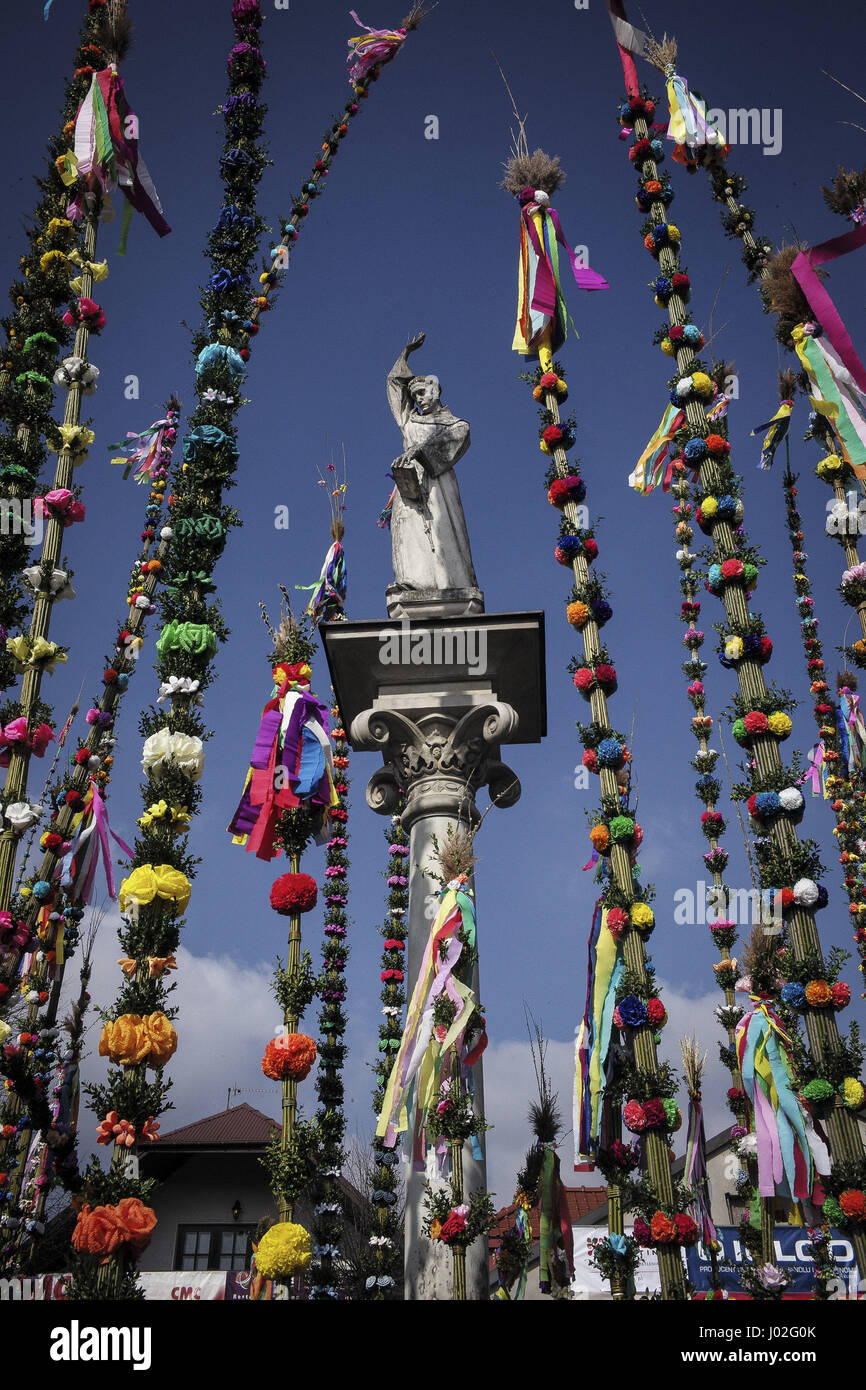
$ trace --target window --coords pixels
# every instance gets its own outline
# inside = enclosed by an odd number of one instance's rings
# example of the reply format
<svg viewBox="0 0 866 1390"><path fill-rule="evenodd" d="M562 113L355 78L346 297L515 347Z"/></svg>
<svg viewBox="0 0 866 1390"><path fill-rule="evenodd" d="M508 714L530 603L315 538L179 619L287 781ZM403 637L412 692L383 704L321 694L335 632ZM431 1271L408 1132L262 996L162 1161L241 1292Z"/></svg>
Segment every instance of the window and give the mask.
<svg viewBox="0 0 866 1390"><path fill-rule="evenodd" d="M250 1269L251 1253L251 1239L255 1227L233 1224L216 1226L179 1226L178 1231L175 1261L175 1269L195 1271L210 1270L215 1271L246 1270Z"/></svg>

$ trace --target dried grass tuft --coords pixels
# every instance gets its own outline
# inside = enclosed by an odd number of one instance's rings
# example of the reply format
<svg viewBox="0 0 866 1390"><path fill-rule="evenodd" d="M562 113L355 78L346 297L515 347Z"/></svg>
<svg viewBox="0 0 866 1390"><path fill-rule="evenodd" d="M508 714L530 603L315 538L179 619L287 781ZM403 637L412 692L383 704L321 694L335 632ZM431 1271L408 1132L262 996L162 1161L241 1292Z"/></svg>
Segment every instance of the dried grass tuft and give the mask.
<svg viewBox="0 0 866 1390"><path fill-rule="evenodd" d="M133 25L126 12L126 0L111 0L95 28L95 40L104 50L109 64L122 62L128 54L132 41Z"/></svg>
<svg viewBox="0 0 866 1390"><path fill-rule="evenodd" d="M681 1039L680 1045L683 1062L684 1074L690 1096L695 1096L700 1093L703 1072L708 1054L706 1050L701 1054L697 1038L694 1036Z"/></svg>
<svg viewBox="0 0 866 1390"><path fill-rule="evenodd" d="M847 215L862 204L866 198L866 169L859 171L846 169L839 164L834 178L829 186L822 186L821 190L825 203L831 211L840 215Z"/></svg>
<svg viewBox="0 0 866 1390"><path fill-rule="evenodd" d="M780 400L794 399L800 387L800 372L792 368L786 368L779 371L778 376L778 383Z"/></svg>
<svg viewBox="0 0 866 1390"><path fill-rule="evenodd" d="M668 37L665 32L661 41L650 39L645 55L646 59L661 72L665 73L669 70L676 67L678 52L678 46L675 37Z"/></svg>
<svg viewBox="0 0 866 1390"><path fill-rule="evenodd" d="M504 189L516 197L526 188L539 189L551 195L564 184L566 177L565 171L560 167L559 156L551 157L539 148L530 154L526 151L514 152L504 166L504 176L500 185Z"/></svg>

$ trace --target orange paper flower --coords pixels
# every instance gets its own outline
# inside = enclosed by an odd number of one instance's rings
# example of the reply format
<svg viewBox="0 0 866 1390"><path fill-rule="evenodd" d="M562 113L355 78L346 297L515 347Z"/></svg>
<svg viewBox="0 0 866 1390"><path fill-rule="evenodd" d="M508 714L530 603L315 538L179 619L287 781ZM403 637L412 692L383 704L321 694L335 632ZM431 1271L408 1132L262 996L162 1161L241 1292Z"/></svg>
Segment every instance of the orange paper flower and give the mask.
<svg viewBox="0 0 866 1390"><path fill-rule="evenodd" d="M593 826L590 831L590 840L596 850L602 853L609 847L610 839L609 833L607 828L604 824Z"/></svg>
<svg viewBox="0 0 866 1390"><path fill-rule="evenodd" d="M826 980L812 980L805 986L806 1001L811 1005L819 1007L829 1004L832 1000L832 993L829 985Z"/></svg>
<svg viewBox="0 0 866 1390"><path fill-rule="evenodd" d="M658 1211L653 1216L650 1226L650 1232L653 1240L662 1244L674 1242L677 1238L677 1228L675 1222L662 1212Z"/></svg>
<svg viewBox="0 0 866 1390"><path fill-rule="evenodd" d="M290 1079L300 1081L305 1079L316 1059L317 1051L315 1041L306 1035L295 1033L286 1033L268 1043L262 1061L262 1070L265 1075L275 1080Z"/></svg>
<svg viewBox="0 0 866 1390"><path fill-rule="evenodd" d="M140 1255L148 1244L157 1221L154 1211L136 1198L123 1198L116 1206L99 1206L92 1209L87 1203L81 1208L71 1242L74 1248L80 1252L107 1257L123 1247L133 1255Z"/></svg>
<svg viewBox="0 0 866 1390"><path fill-rule="evenodd" d="M590 615L590 611L587 605L581 601L576 601L567 605L566 614L568 622L572 625L578 628L582 628L588 620Z"/></svg>

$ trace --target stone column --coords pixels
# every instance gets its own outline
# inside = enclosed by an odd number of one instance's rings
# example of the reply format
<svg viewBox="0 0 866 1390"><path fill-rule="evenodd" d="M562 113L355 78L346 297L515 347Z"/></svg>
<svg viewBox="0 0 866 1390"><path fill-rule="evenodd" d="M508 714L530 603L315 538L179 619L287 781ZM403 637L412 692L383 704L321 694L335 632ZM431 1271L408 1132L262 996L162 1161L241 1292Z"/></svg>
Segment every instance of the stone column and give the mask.
<svg viewBox="0 0 866 1390"><path fill-rule="evenodd" d="M401 819L410 836L407 992L411 997L435 912L438 877L430 874L435 860L434 839L445 844L449 827L477 828L481 819L475 797L484 786L497 807L511 807L520 797L520 783L500 758L501 742L538 742L544 732L543 617L539 613L473 615L413 622L396 661L393 641L396 630L369 623L324 624L321 630L338 702L354 749L380 751L384 765L370 777L366 802L379 814L394 814L402 793L406 803ZM452 1251L421 1234L425 1173L408 1173L405 1249L405 1295L408 1300L451 1300ZM488 1250L486 1241L478 1240L467 1250L467 1298L489 1300ZM485 1135L478 1136L483 1158L473 1159L470 1142L464 1146L464 1191L486 1187ZM451 662L418 662L413 643L426 634L439 641L441 650L458 654ZM473 1070L477 1111L483 1114L481 1062ZM479 942L486 938L483 894L478 923ZM477 973L471 985L483 1005Z"/></svg>
<svg viewBox="0 0 866 1390"><path fill-rule="evenodd" d="M381 749L386 765L371 778L366 801L376 812L392 814L401 792L407 798L401 821L410 835L408 945L408 980L416 981L437 907L436 844L447 844L449 827L476 829L480 820L474 796L486 784L497 806L512 806L520 796L519 780L498 758L498 743L516 733L519 718L512 706L497 702L474 707L458 718L452 713L432 712L414 721L395 711L364 711L352 723L351 740L358 749ZM421 1230L425 1181L443 1184L430 1172L408 1170L405 1245L405 1297L414 1300L451 1299L451 1251L426 1239ZM477 1239L467 1251L467 1298L479 1300L489 1299L488 1252L486 1242ZM473 1158L471 1141L463 1149L465 1195L486 1186L485 1134L478 1135L481 1158ZM483 1114L482 1060L473 1067L476 1112ZM479 975L476 967L471 982L476 998L480 998ZM483 921L479 926L479 941L483 934Z"/></svg>

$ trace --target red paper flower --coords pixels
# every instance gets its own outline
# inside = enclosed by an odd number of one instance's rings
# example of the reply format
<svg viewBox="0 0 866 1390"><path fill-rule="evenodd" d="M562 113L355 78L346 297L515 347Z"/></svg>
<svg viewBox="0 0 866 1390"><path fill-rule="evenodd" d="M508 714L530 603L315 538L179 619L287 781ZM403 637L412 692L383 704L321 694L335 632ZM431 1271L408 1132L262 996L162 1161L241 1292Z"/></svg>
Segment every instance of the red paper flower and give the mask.
<svg viewBox="0 0 866 1390"><path fill-rule="evenodd" d="M666 1012L662 1001L656 997L652 997L647 1002L647 1015L649 1023L654 1027L659 1027L664 1021L666 1016Z"/></svg>
<svg viewBox="0 0 866 1390"><path fill-rule="evenodd" d="M644 1103L643 1109L647 1128L653 1128L664 1127L667 1123L667 1117L664 1105L660 1098L652 1098Z"/></svg>
<svg viewBox="0 0 866 1390"><path fill-rule="evenodd" d="M847 983L839 981L833 984L831 988L832 1004L835 1009L840 1010L846 1007L850 1003L851 997L851 991Z"/></svg>
<svg viewBox="0 0 866 1390"><path fill-rule="evenodd" d="M645 1129L647 1123L644 1108L637 1100L629 1100L623 1108L623 1121L631 1133L640 1133Z"/></svg>
<svg viewBox="0 0 866 1390"><path fill-rule="evenodd" d="M288 915L310 911L316 905L318 892L316 881L310 876L302 873L290 874L281 875L274 883L270 895L270 902L273 909L282 915Z"/></svg>
<svg viewBox="0 0 866 1390"><path fill-rule="evenodd" d="M316 1045L313 1039L305 1035L297 1033L286 1033L267 1043L261 1066L263 1073L271 1079L280 1080L287 1078L300 1082L305 1079L316 1059L317 1053Z"/></svg>
<svg viewBox="0 0 866 1390"><path fill-rule="evenodd" d="M611 908L607 914L607 926L612 935L617 939L622 936L629 924L629 918L626 912L619 908Z"/></svg>
<svg viewBox="0 0 866 1390"><path fill-rule="evenodd" d="M721 566L721 574L724 579L732 579L741 577L744 572L744 567L742 561L736 558L732 558L723 562Z"/></svg>
<svg viewBox="0 0 866 1390"><path fill-rule="evenodd" d="M690 1246L695 1244L698 1238L699 1232L697 1225L689 1215L684 1213L678 1213L675 1218L675 1223L680 1244L684 1246Z"/></svg>
<svg viewBox="0 0 866 1390"><path fill-rule="evenodd" d="M594 561L598 554L598 545L594 538L590 537L585 539L584 544L584 553L588 562Z"/></svg>
<svg viewBox="0 0 866 1390"><path fill-rule="evenodd" d="M598 771L598 764L596 751L593 749L586 749L583 754L581 760L583 765L589 771L594 773Z"/></svg>
<svg viewBox="0 0 866 1390"><path fill-rule="evenodd" d="M766 732L769 726L767 716L761 712L757 711L753 711L746 714L743 721L746 731L750 734L756 734Z"/></svg>
<svg viewBox="0 0 866 1390"><path fill-rule="evenodd" d="M575 687L583 694L589 694L595 683L595 676L592 670L588 668L580 668L575 672L573 680Z"/></svg>
<svg viewBox="0 0 866 1390"><path fill-rule="evenodd" d="M464 1234L466 1228L466 1218L464 1214L452 1210L448 1217L441 1227L440 1234L440 1239L447 1244Z"/></svg>

